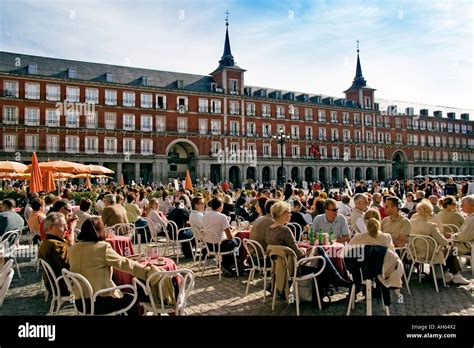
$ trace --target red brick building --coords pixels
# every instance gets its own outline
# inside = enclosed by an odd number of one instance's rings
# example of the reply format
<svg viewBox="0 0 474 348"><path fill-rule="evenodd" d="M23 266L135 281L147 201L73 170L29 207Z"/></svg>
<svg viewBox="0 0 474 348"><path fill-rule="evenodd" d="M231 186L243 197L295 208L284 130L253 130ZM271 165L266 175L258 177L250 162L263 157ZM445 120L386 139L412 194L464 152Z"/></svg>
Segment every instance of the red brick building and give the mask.
<svg viewBox="0 0 474 348"><path fill-rule="evenodd" d="M468 114L442 116L441 111L430 115L423 109L416 115L408 109L407 114L383 115L374 101L375 89L368 87L363 76L358 51L356 75L344 98L245 86L245 70L234 64L227 27L224 52L217 68L209 75L196 75L109 65L0 52L0 109L2 124L0 131L0 159L30 161L32 151L36 151L40 161L62 159L104 165L116 171L116 178L123 174L126 181L165 182L174 177L184 177L184 172L189 168L194 179L219 181L228 180L239 185L248 179L269 182L283 177L310 182L317 180L339 182L344 179L365 179L410 178L419 174L443 174L474 175L474 139ZM285 173L281 171L280 146L272 136L281 130L290 136L283 148Z"/></svg>

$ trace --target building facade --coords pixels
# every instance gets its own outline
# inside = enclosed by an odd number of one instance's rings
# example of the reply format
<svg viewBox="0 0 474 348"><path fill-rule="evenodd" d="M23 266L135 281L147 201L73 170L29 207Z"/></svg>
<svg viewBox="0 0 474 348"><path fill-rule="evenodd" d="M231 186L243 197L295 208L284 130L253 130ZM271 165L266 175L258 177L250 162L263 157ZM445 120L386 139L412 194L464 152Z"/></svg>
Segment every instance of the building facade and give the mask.
<svg viewBox="0 0 474 348"><path fill-rule="evenodd" d="M31 159L31 153L35 150L40 161L60 159L104 165L115 171L116 181L122 174L126 182L165 183L174 178L183 178L188 168L194 180L217 182L226 179L239 186L248 180L270 182L286 177L297 181L342 183L343 179L385 180L389 178L411 178L417 175L474 175L474 139L469 114L443 116L440 111L430 115L423 109L416 116L414 110L407 109L405 114L386 114L379 111L374 99L375 89L368 87L363 76L358 50L355 78L350 88L345 91L345 98L341 98L256 87L245 85L245 70L236 65L232 54L227 26L223 55L216 70L208 75L196 75L117 66L0 52L0 109L2 124L0 131L0 160L19 160L27 164ZM282 148L273 137L281 131L289 136ZM285 164L281 169L281 155Z"/></svg>

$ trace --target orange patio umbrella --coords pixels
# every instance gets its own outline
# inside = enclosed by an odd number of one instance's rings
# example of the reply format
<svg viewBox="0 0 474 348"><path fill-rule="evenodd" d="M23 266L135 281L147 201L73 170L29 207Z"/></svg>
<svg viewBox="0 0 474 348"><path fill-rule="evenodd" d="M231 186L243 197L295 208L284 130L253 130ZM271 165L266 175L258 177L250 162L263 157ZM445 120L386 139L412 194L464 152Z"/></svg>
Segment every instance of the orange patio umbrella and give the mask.
<svg viewBox="0 0 474 348"><path fill-rule="evenodd" d="M45 174L43 187L45 192L51 192L56 190L56 187L54 179L53 171L47 171Z"/></svg>
<svg viewBox="0 0 474 348"><path fill-rule="evenodd" d="M10 161L0 161L0 173L21 173L25 172L28 168L28 166L24 164L18 162Z"/></svg>
<svg viewBox="0 0 474 348"><path fill-rule="evenodd" d="M119 184L121 186L125 186L123 174L122 173L120 177Z"/></svg>
<svg viewBox="0 0 474 348"><path fill-rule="evenodd" d="M185 185L185 189L189 189L191 192L193 189L193 185L191 179L189 170L186 170Z"/></svg>
<svg viewBox="0 0 474 348"><path fill-rule="evenodd" d="M30 187L30 192L38 192L43 191L42 182L42 175L39 166L36 154L36 152L33 152L32 159L31 170Z"/></svg>
<svg viewBox="0 0 474 348"><path fill-rule="evenodd" d="M91 175L92 174L112 174L116 173L112 170L103 166L90 164L86 166L89 167Z"/></svg>
<svg viewBox="0 0 474 348"><path fill-rule="evenodd" d="M75 174L84 173L90 173L90 168L83 164L74 162L58 160L59 161L55 161L43 162L39 163L39 167L42 172L45 172L50 170L54 172L58 172Z"/></svg>

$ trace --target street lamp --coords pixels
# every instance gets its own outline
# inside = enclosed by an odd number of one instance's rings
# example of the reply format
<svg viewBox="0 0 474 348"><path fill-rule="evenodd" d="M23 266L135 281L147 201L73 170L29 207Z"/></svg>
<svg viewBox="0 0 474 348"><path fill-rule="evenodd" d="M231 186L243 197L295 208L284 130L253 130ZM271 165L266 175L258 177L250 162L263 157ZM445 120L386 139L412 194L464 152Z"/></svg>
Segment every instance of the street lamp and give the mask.
<svg viewBox="0 0 474 348"><path fill-rule="evenodd" d="M284 144L290 139L290 135L288 135L284 134L283 128L280 128L279 132L275 135L273 137L280 146L281 152L281 164L282 172L281 181L282 187L285 183L285 171L283 161L284 159L283 154Z"/></svg>

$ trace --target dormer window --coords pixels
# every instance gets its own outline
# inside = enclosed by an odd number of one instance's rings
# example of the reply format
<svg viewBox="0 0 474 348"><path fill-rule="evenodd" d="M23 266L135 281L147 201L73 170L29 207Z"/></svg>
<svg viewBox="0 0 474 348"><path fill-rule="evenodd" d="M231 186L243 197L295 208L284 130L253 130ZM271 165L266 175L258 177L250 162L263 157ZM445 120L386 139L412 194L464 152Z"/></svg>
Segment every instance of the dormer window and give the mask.
<svg viewBox="0 0 474 348"><path fill-rule="evenodd" d="M69 68L67 71L67 77L70 78L77 78L77 69L73 68Z"/></svg>
<svg viewBox="0 0 474 348"><path fill-rule="evenodd" d="M113 73L106 73L105 76L105 82L111 83L112 81L113 83Z"/></svg>
<svg viewBox="0 0 474 348"><path fill-rule="evenodd" d="M37 65L35 64L29 64L27 68L28 74L37 74Z"/></svg>

